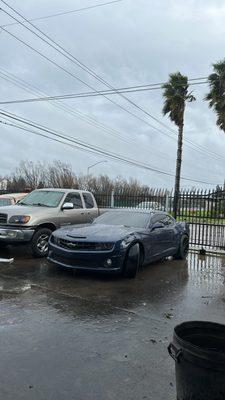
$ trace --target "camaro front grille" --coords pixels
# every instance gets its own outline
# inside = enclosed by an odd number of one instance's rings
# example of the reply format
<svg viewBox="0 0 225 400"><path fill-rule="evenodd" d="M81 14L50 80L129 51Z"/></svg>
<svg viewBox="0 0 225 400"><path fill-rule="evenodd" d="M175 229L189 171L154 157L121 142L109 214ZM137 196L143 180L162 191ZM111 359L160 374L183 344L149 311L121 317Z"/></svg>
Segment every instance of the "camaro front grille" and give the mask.
<svg viewBox="0 0 225 400"><path fill-rule="evenodd" d="M7 214L2 214L1 212L0 217L0 225L1 223L6 224L7 222Z"/></svg>
<svg viewBox="0 0 225 400"><path fill-rule="evenodd" d="M57 241L57 245L59 245L59 246L70 250L81 251L108 251L113 249L114 243L106 242L100 243L102 242L88 242L72 241L64 239L58 239Z"/></svg>

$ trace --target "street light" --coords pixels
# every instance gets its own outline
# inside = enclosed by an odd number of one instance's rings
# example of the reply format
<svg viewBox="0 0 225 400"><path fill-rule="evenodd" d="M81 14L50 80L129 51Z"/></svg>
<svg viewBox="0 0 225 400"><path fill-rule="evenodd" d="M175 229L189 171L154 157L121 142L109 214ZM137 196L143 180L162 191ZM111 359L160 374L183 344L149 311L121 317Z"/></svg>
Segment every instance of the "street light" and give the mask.
<svg viewBox="0 0 225 400"><path fill-rule="evenodd" d="M101 163L106 163L107 161L108 160L103 160L101 161L100 161L94 164L89 166L87 169L87 175L89 175L89 170L93 167Z"/></svg>

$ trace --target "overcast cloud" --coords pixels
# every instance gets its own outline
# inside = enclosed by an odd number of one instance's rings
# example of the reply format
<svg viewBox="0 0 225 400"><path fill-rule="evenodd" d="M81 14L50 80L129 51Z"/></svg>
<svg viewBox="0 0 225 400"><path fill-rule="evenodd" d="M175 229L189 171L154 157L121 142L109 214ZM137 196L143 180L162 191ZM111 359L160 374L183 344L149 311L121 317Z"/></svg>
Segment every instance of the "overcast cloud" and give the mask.
<svg viewBox="0 0 225 400"><path fill-rule="evenodd" d="M90 67L115 87L138 85L166 81L169 73L179 71L191 78L207 76L212 70L212 63L224 58L225 18L225 1L215 0L194 1L188 0L124 0L115 4L35 22L38 27L47 33L80 60ZM39 103L6 105L0 107L5 110L55 129L86 142L127 158L134 159L171 173L175 172L176 141L172 140L109 102L104 98L71 99L60 103L94 118L120 132L122 139L91 126L77 117L57 108L57 103ZM47 95L55 95L89 91L87 87L58 69L4 32L0 32L1 55L0 71L5 71L36 86L39 90ZM0 175L6 175L12 171L22 159L49 161L56 159L69 162L76 173L86 173L88 166L106 158L82 152L18 130L12 127L0 125L1 139L1 160ZM194 88L194 93L197 98L196 103L188 104L185 116L185 137L221 155L225 153L225 135L216 128L215 116L202 99L207 91L207 86L199 85ZM189 148L185 146L183 160L182 175L209 182L222 183L224 179L225 160L217 160ZM103 2L103 0L38 0L9 0L11 5L29 19L54 13L71 10ZM173 187L173 178L112 161L109 161L92 169L95 174L106 173L113 177L120 175L126 178L133 177L150 186L159 187ZM15 25L7 29L97 89L104 90L104 86L43 43L21 26ZM163 103L161 90L126 95L170 127L176 129L161 113ZM0 77L1 85L1 101L31 97L35 97ZM109 97L162 131L171 134L164 128L134 108L118 95ZM13 21L1 11L1 26ZM182 186L207 186L183 181ZM8 8L1 3L3 10Z"/></svg>

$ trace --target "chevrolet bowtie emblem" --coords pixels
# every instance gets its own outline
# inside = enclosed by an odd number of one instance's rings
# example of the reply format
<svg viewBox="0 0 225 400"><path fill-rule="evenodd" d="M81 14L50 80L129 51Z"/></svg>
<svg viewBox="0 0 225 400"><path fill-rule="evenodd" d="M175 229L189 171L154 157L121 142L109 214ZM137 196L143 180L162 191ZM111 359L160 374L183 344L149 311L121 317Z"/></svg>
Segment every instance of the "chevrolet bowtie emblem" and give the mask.
<svg viewBox="0 0 225 400"><path fill-rule="evenodd" d="M76 248L78 245L75 243L69 242L68 245L70 248Z"/></svg>

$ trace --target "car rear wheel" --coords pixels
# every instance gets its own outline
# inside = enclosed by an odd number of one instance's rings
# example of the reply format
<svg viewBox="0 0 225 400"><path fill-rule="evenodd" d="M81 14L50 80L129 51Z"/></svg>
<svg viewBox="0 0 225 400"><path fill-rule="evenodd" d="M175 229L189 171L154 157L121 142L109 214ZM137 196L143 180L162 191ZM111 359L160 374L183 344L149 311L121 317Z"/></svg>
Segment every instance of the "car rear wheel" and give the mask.
<svg viewBox="0 0 225 400"><path fill-rule="evenodd" d="M178 251L174 257L175 259L179 259L181 260L186 259L189 249L189 237L187 235L183 235L181 238L179 250Z"/></svg>
<svg viewBox="0 0 225 400"><path fill-rule="evenodd" d="M31 242L31 246L32 252L34 257L40 258L42 257L46 257L48 253L48 244L50 236L52 232L51 229L47 228L42 228L38 230L37 230L35 234L34 234Z"/></svg>
<svg viewBox="0 0 225 400"><path fill-rule="evenodd" d="M128 251L126 255L124 265L123 272L123 276L127 278L135 278L136 275L138 271L140 265L141 255L140 246L137 242L136 244L132 245Z"/></svg>

